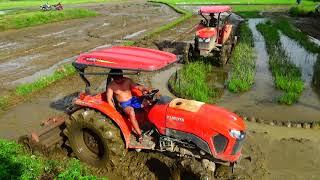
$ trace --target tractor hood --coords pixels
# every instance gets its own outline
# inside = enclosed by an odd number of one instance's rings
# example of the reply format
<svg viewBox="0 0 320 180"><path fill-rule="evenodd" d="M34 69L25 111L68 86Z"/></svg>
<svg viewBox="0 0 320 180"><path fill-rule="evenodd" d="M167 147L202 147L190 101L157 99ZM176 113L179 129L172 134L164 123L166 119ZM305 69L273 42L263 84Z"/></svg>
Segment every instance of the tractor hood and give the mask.
<svg viewBox="0 0 320 180"><path fill-rule="evenodd" d="M197 36L200 38L210 38L216 36L217 32L217 29L215 28L201 28L203 29L199 29L196 33L196 37Z"/></svg>
<svg viewBox="0 0 320 180"><path fill-rule="evenodd" d="M225 133L229 133L229 130L234 129L234 130L243 131L245 130L245 126L244 122L240 117L233 113L223 108L207 104L204 104L197 113L196 118L195 118L198 122L204 129L208 128L217 132L223 133L225 130Z"/></svg>
<svg viewBox="0 0 320 180"><path fill-rule="evenodd" d="M167 110L166 121L167 128L175 129L186 132L190 132L201 137L213 133L211 132L219 133L228 137L230 130L245 131L245 126L244 122L240 117L233 113L223 108L211 105L196 101L177 98L170 102Z"/></svg>

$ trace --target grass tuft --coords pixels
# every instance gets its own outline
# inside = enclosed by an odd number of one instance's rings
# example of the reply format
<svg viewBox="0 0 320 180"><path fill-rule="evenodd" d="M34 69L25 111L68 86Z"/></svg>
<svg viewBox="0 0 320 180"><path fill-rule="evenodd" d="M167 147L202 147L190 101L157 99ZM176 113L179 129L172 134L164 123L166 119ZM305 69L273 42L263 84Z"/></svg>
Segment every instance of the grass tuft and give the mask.
<svg viewBox="0 0 320 180"><path fill-rule="evenodd" d="M79 160L73 159L66 161L62 162L55 160L49 160L41 156L32 155L25 152L24 151L22 146L12 141L0 139L0 179L63 179L99 179L96 177L91 175L91 172L80 163Z"/></svg>
<svg viewBox="0 0 320 180"><path fill-rule="evenodd" d="M255 72L255 53L253 43L253 36L251 31L246 23L242 23L240 27L240 39L233 52L230 60L232 65L231 77L227 83L227 88L228 86L229 91L237 93L240 92L248 91L252 86L254 82Z"/></svg>
<svg viewBox="0 0 320 180"><path fill-rule="evenodd" d="M47 87L55 82L64 78L71 75L75 74L76 72L75 68L70 64L67 64L58 69L51 75L46 76L39 79L34 82L20 85L16 87L15 91L9 95L0 97L0 109L5 110L14 103L16 99L22 98L22 100L25 96L30 94Z"/></svg>
<svg viewBox="0 0 320 180"><path fill-rule="evenodd" d="M266 43L267 50L269 55L269 63L272 74L274 78L275 87L282 90L286 93L280 97L279 97L278 101L281 103L290 105L296 102L300 96L304 88L304 83L301 77L301 71L295 64L291 63L281 45L279 32L276 27L272 25L273 24L269 21L266 23L257 25L257 29L261 32L265 39Z"/></svg>
<svg viewBox="0 0 320 180"><path fill-rule="evenodd" d="M304 17L317 16L317 14L315 12L315 6L294 6L289 9L289 15L293 17Z"/></svg>
<svg viewBox="0 0 320 180"><path fill-rule="evenodd" d="M76 71L74 67L70 64L68 64L59 69L58 69L51 75L43 77L36 81L32 83L22 84L24 85L17 86L16 91L15 91L17 95L23 96L31 93L44 88L57 81L66 77L70 75L75 74Z"/></svg>
<svg viewBox="0 0 320 180"><path fill-rule="evenodd" d="M33 26L50 23L55 22L72 19L88 17L97 16L98 14L97 12L89 10L83 9L66 9L68 10L58 11L48 11L44 12L40 11L32 12L28 12L10 15L5 15L1 17L0 22L0 30L15 29L16 29Z"/></svg>
<svg viewBox="0 0 320 180"><path fill-rule="evenodd" d="M169 83L171 89L180 97L189 98L189 99L193 99L204 102L211 102L212 98L216 96L216 93L213 88L210 88L206 80L209 74L212 70L212 66L203 62L197 61L198 62L194 62L184 65L183 68L170 78Z"/></svg>

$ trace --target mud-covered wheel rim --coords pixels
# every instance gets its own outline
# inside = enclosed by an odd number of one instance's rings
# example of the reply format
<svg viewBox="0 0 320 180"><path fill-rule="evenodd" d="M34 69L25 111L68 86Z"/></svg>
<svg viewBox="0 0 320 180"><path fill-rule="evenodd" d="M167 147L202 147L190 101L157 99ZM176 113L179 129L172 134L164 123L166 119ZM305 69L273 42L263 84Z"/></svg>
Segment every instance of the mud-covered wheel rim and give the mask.
<svg viewBox="0 0 320 180"><path fill-rule="evenodd" d="M102 139L100 139L99 135L98 135L89 129L85 128L83 130L82 128L83 134L84 142L88 149L97 156L97 158L105 156L105 149L104 145L102 141Z"/></svg>
<svg viewBox="0 0 320 180"><path fill-rule="evenodd" d="M122 159L126 153L124 142L121 135L120 129L108 118L101 114L101 113L91 109L86 110L82 109L77 111L71 115L69 120L66 121L66 129L64 133L67 137L71 148L74 153L80 160L89 164L96 167L116 166Z"/></svg>

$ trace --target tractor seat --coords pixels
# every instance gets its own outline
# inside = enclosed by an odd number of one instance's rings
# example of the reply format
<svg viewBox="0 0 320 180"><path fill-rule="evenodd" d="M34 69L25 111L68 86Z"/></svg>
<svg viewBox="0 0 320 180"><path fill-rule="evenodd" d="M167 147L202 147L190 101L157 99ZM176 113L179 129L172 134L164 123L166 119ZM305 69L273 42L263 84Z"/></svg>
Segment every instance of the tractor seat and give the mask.
<svg viewBox="0 0 320 180"><path fill-rule="evenodd" d="M187 111L192 112L198 112L202 106L202 105L206 104L205 103L197 101L192 100L180 99L182 98L177 98L173 100L172 100L169 105L170 108L173 108Z"/></svg>

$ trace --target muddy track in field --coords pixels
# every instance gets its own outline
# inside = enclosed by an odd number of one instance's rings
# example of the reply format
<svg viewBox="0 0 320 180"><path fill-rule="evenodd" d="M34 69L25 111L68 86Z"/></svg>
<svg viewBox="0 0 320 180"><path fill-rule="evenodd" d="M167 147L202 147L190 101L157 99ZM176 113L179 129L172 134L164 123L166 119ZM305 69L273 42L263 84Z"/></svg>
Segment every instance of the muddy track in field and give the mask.
<svg viewBox="0 0 320 180"><path fill-rule="evenodd" d="M66 6L73 9L74 7L85 8L97 11L100 15L97 17L64 21L45 25L15 30L0 32L0 76L1 91L0 95L19 84L32 81L45 74L52 73L53 69L48 71L44 71L53 66L59 64L72 60L74 56L101 46L106 47L116 44L120 44L124 40L134 40L141 37L146 33L151 31L160 26L172 21L180 16L173 10L167 6L156 4L137 1L138 2L97 4ZM44 73L34 74L39 71Z"/></svg>

